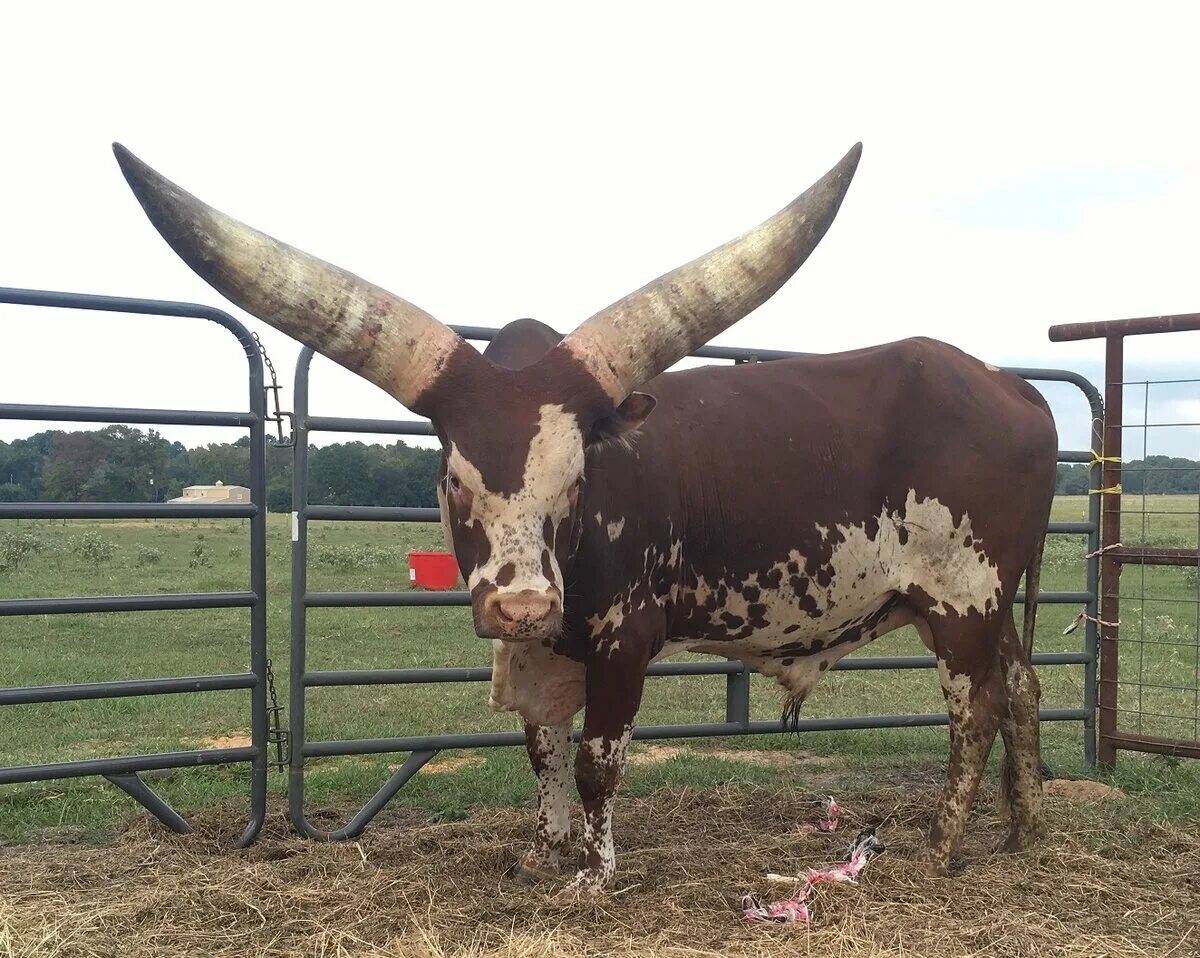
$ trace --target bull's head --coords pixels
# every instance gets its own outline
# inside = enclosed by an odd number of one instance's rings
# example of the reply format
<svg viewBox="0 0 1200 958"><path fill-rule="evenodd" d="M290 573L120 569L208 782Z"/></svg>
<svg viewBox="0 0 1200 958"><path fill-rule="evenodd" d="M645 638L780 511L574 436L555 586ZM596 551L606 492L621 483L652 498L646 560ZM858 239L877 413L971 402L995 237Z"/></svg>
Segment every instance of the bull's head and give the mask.
<svg viewBox="0 0 1200 958"><path fill-rule="evenodd" d="M183 260L230 301L379 386L410 409L432 420L446 456L438 497L462 573L471 591L476 632L482 637L521 641L557 635L562 623L563 575L580 522L578 503L588 445L637 429L654 408L653 398L635 390L763 303L799 268L831 225L859 161L860 144L793 203L748 233L653 282L594 315L536 363L515 371L490 363L451 330L414 305L347 272L255 231L195 199L118 145L113 148L127 180L155 227Z"/></svg>

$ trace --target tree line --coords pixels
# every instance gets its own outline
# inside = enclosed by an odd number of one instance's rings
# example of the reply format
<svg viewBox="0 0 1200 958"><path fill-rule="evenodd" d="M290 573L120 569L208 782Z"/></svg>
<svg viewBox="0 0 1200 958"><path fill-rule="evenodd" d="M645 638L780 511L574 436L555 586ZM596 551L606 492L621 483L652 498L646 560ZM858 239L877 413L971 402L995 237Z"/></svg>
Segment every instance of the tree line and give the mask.
<svg viewBox="0 0 1200 958"><path fill-rule="evenodd" d="M1200 462L1184 458L1153 455L1141 460L1132 460L1122 465L1121 485L1123 493L1136 495L1177 494L1200 495ZM1089 491L1089 467L1085 464L1059 464L1058 469L1056 492L1065 495L1086 495Z"/></svg>
<svg viewBox="0 0 1200 958"><path fill-rule="evenodd" d="M99 430L67 432L54 429L8 443L0 441L0 501L127 502L163 501L180 496L185 486L210 484L249 485L249 437L230 443L212 443L190 449L155 432L116 424ZM309 499L311 503L435 507L438 451L397 442L387 445L352 442L309 448ZM291 449L269 441L266 452L267 506L272 513L292 510Z"/></svg>
<svg viewBox="0 0 1200 958"><path fill-rule="evenodd" d="M227 485L249 485L249 438L244 436L234 443L214 443L189 449L178 442L170 442L156 431L115 425L92 431L47 431L8 443L0 441L0 501L162 501L180 496L185 486L221 482ZM350 442L310 448L309 498L312 503L436 507L437 450L395 442L390 445ZM1200 494L1200 461L1152 455L1123 465L1123 491L1133 494ZM269 441L266 453L268 510L285 513L291 509L291 449ZM1083 464L1059 465L1056 490L1059 494L1083 495L1088 493L1088 467Z"/></svg>

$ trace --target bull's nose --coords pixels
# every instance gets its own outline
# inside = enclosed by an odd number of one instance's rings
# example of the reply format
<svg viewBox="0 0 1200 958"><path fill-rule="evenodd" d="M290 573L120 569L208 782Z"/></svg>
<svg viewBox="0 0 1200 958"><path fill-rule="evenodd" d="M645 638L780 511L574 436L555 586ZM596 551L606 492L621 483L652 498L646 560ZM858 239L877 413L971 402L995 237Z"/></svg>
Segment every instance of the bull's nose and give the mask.
<svg viewBox="0 0 1200 958"><path fill-rule="evenodd" d="M530 590L506 593L494 592L486 598L483 604L482 619L489 626L488 631L501 638L544 637L557 631L561 622L561 603L556 594Z"/></svg>

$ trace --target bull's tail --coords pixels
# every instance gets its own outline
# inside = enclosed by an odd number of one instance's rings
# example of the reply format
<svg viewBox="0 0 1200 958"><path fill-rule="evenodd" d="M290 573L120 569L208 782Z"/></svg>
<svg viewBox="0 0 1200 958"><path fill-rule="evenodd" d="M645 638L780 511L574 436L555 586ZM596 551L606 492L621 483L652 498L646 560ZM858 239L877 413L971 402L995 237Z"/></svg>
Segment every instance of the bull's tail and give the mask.
<svg viewBox="0 0 1200 958"><path fill-rule="evenodd" d="M1038 603L1040 591L1040 576L1046 537L1043 533L1026 568L1025 583L1025 597L1022 633L1022 642L1027 660L1032 656Z"/></svg>

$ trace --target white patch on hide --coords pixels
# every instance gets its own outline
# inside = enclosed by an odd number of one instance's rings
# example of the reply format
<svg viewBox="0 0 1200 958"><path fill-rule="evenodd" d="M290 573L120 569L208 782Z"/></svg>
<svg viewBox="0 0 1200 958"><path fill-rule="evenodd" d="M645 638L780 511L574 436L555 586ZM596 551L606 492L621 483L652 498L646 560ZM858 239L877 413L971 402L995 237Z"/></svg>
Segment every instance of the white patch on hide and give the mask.
<svg viewBox="0 0 1200 958"><path fill-rule="evenodd" d="M828 668L854 649L913 620L912 611L903 603L856 639L839 640L847 623L862 623L895 595L906 595L914 585L934 600L930 615L993 613L998 609L1001 587L998 568L985 554L982 543L975 538L968 514L956 523L950 510L936 499L920 497L911 489L902 509L881 509L874 538L867 534L869 523L838 525L836 537L826 527L815 526L823 541L839 538L820 579L829 579L826 587L805 573L806 557L796 550L769 566L737 580L726 576L711 583L695 572L695 585L688 589L672 585L669 597L674 604L690 598L700 609L723 584L728 592L724 605L708 613L713 638L668 642L655 661L684 649L735 657L776 678L794 694L806 695ZM610 624L617 629L628 610L625 596L618 597L606 615L588 620L595 633ZM734 642L721 637L737 632L753 621L756 631ZM775 650L795 644L799 651L779 656ZM806 653L818 640L825 648ZM736 616L742 623L733 625L724 616ZM780 585L772 589L763 584L777 579ZM800 573L789 572L789 563Z"/></svg>
<svg viewBox="0 0 1200 958"><path fill-rule="evenodd" d="M619 521L607 523L607 533L610 542L614 542L621 536L626 520L622 517Z"/></svg>

